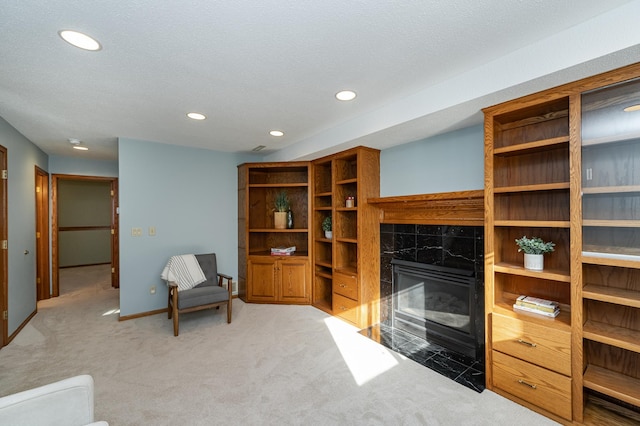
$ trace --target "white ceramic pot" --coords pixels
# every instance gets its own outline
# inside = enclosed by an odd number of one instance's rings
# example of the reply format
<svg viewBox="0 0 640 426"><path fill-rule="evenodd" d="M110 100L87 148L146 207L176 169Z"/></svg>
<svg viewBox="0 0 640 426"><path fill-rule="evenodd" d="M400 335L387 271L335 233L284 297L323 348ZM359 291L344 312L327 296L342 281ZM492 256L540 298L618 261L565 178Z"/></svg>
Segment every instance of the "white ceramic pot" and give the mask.
<svg viewBox="0 0 640 426"><path fill-rule="evenodd" d="M524 253L524 265L525 269L540 271L543 270L544 264L544 258L542 254L528 254Z"/></svg>
<svg viewBox="0 0 640 426"><path fill-rule="evenodd" d="M324 231L325 237L325 238L330 239L332 239L332 231Z"/></svg>

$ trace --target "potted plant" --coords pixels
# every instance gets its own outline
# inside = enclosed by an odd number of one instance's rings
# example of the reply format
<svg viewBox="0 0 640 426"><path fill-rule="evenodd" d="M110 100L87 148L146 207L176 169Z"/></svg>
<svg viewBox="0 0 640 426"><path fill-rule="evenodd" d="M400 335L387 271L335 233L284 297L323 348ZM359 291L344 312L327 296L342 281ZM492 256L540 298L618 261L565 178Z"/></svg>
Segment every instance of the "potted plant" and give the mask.
<svg viewBox="0 0 640 426"><path fill-rule="evenodd" d="M327 239L331 239L332 237L332 217L330 216L326 216L328 217L325 217L322 223L322 228Z"/></svg>
<svg viewBox="0 0 640 426"><path fill-rule="evenodd" d="M276 229L285 229L287 222L287 213L290 208L290 202L288 197L286 191L282 190L276 194L274 202L275 209L274 216L274 225Z"/></svg>
<svg viewBox="0 0 640 426"><path fill-rule="evenodd" d="M525 236L515 240L518 247L518 252L524 252L524 268L532 270L543 270L543 260L544 262L543 254L553 252L555 244L552 242L544 242L541 238L537 237L528 238Z"/></svg>

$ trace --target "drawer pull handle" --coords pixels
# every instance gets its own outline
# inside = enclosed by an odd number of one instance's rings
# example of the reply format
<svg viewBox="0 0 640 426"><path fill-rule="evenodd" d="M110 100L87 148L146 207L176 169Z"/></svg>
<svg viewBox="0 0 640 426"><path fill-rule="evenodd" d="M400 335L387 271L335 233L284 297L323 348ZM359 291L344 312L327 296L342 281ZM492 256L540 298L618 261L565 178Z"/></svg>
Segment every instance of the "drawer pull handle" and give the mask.
<svg viewBox="0 0 640 426"><path fill-rule="evenodd" d="M348 310L347 309L346 307L342 306L339 308L344 311Z"/></svg>
<svg viewBox="0 0 640 426"><path fill-rule="evenodd" d="M340 286L338 287L346 288L346 285L341 283L337 284Z"/></svg>
<svg viewBox="0 0 640 426"><path fill-rule="evenodd" d="M518 383L528 386L533 389L537 389L537 386L534 384L527 383L527 382L521 379L518 379Z"/></svg>
<svg viewBox="0 0 640 426"><path fill-rule="evenodd" d="M532 347L537 347L537 344L535 343L530 342L520 339L518 339L518 343L519 343Z"/></svg>

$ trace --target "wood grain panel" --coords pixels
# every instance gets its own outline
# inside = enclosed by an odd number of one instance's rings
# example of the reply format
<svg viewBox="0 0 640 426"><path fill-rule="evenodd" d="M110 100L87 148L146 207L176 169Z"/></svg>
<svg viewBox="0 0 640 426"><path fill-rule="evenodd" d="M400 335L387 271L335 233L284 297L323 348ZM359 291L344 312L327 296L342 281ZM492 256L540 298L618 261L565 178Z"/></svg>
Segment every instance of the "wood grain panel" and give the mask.
<svg viewBox="0 0 640 426"><path fill-rule="evenodd" d="M494 385L510 393L526 400L566 419L571 419L572 415L571 394L571 379L565 376L520 360L498 352L494 351L493 358L493 379Z"/></svg>
<svg viewBox="0 0 640 426"><path fill-rule="evenodd" d="M535 323L499 315L493 315L493 349L569 376L571 375L571 333L551 327L545 327Z"/></svg>
<svg viewBox="0 0 640 426"><path fill-rule="evenodd" d="M380 209L380 223L440 224L476 226L484 226L484 190L464 191L379 198L369 198L368 203Z"/></svg>

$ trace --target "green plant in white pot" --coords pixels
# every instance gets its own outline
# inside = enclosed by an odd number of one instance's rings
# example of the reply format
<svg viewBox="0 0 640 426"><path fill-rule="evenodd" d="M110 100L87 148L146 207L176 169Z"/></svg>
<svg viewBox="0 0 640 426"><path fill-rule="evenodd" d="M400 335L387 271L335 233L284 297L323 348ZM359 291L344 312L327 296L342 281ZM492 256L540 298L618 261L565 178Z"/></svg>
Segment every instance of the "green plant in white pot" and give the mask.
<svg viewBox="0 0 640 426"><path fill-rule="evenodd" d="M543 270L544 264L544 260L543 255L546 253L553 252L554 250L555 243L551 242L544 242L541 238L537 237L528 238L525 236L515 240L518 247L518 252L524 252L524 268L532 270Z"/></svg>
<svg viewBox="0 0 640 426"><path fill-rule="evenodd" d="M328 217L325 217L322 223L322 228L324 232L325 236L325 238L330 239L332 238L332 217L330 216L326 216Z"/></svg>

